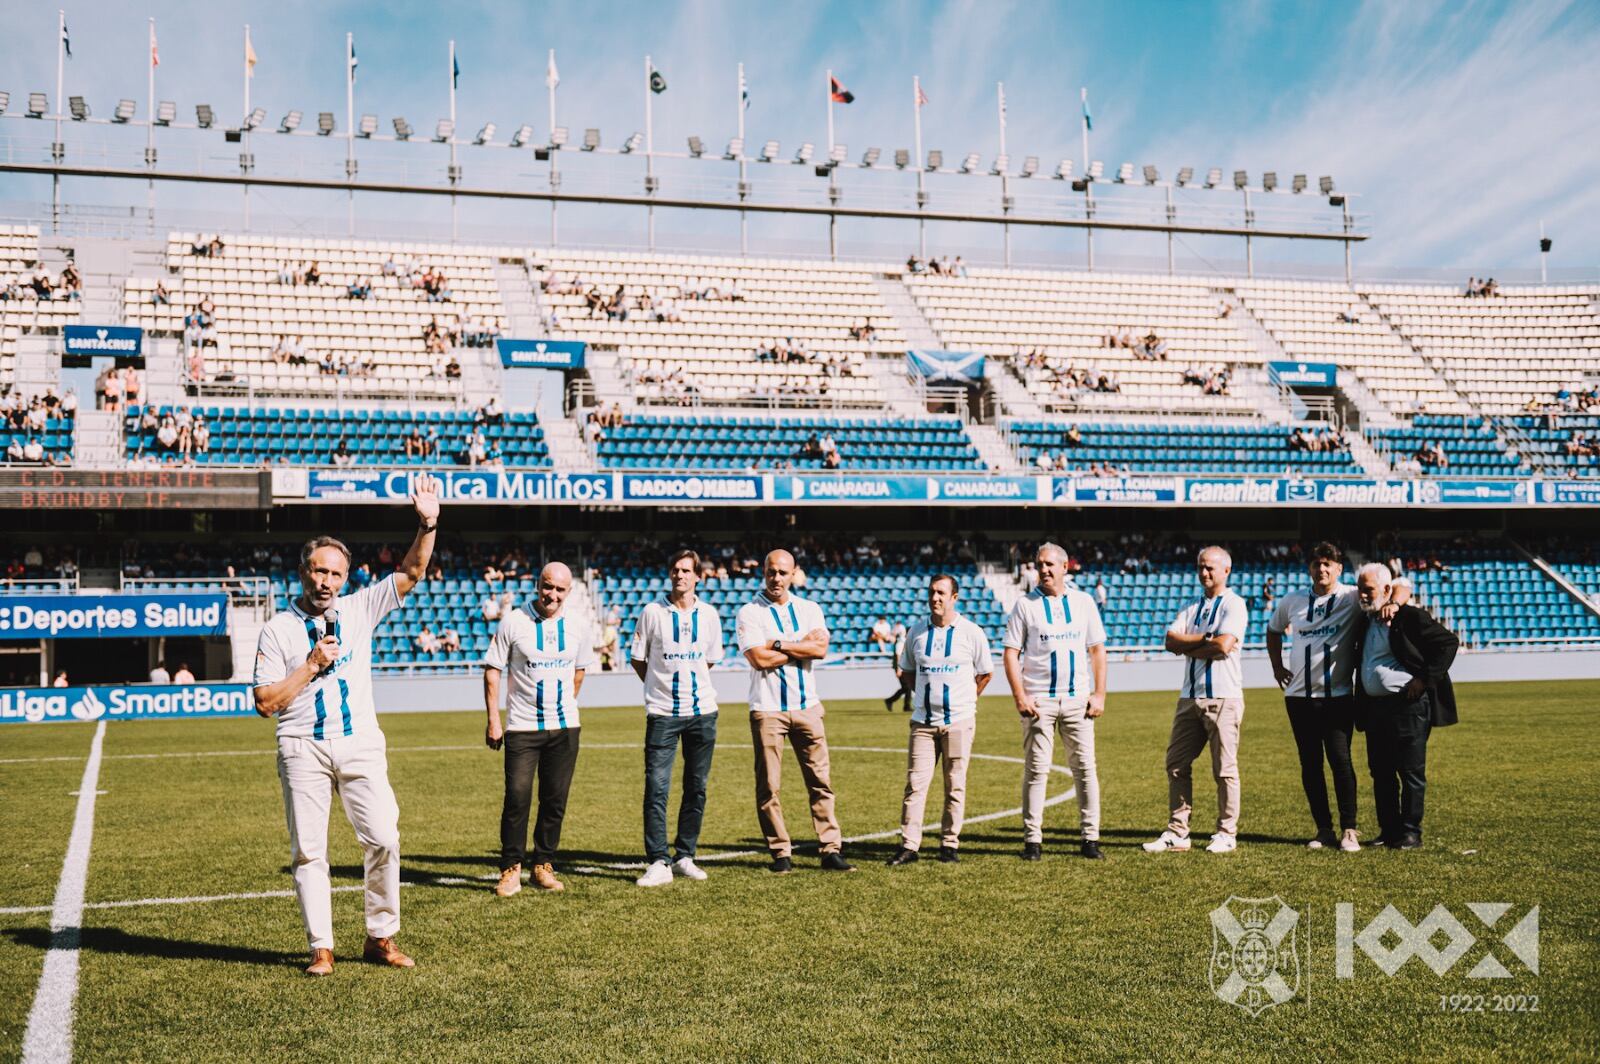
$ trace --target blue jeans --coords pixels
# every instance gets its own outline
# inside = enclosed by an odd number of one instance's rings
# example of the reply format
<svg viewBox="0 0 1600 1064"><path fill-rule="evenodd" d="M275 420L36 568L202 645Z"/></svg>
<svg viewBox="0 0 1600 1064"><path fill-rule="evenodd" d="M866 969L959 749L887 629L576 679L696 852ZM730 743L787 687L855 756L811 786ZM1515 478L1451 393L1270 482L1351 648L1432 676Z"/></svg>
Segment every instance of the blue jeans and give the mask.
<svg viewBox="0 0 1600 1064"><path fill-rule="evenodd" d="M707 785L716 739L717 713L695 717L648 716L645 743L645 787L643 809L645 848L648 862L668 860L666 828L668 797L677 750L681 739L685 765L677 834L673 844L678 858L694 858L705 809Z"/></svg>

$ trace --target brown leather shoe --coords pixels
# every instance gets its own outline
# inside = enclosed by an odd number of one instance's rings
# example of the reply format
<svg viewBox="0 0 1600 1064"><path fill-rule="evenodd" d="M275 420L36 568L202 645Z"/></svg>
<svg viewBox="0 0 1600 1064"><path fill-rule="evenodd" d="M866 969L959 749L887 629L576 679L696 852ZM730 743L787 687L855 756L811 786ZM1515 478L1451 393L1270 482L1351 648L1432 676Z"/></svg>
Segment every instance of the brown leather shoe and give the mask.
<svg viewBox="0 0 1600 1064"><path fill-rule="evenodd" d="M516 864L502 871L493 892L502 897L511 897L518 893L522 890L521 875L521 864Z"/></svg>
<svg viewBox="0 0 1600 1064"><path fill-rule="evenodd" d="M399 949L391 938L378 939L368 935L363 948L363 959L371 962L399 968L414 968L415 961Z"/></svg>
<svg viewBox="0 0 1600 1064"><path fill-rule="evenodd" d="M564 883L555 876L552 864L547 862L533 865L531 873L532 882L539 889L549 891L559 891L564 890Z"/></svg>
<svg viewBox="0 0 1600 1064"><path fill-rule="evenodd" d="M305 970L305 975L319 977L331 974L334 966L334 955L331 949L316 948L312 950L312 962Z"/></svg>

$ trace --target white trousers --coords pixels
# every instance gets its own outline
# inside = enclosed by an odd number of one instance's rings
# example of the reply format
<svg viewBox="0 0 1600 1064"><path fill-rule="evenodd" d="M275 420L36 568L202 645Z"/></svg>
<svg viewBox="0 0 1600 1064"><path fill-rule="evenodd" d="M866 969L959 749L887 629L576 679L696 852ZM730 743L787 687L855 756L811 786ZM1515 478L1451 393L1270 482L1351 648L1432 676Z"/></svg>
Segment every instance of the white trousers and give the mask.
<svg viewBox="0 0 1600 1064"><path fill-rule="evenodd" d="M295 888L310 949L333 948L331 889L327 851L328 823L333 797L336 792L364 851L366 931L375 938L392 937L399 929L399 808L387 776L386 741L381 731L374 734L318 740L290 737L279 738L277 764L283 791Z"/></svg>
<svg viewBox="0 0 1600 1064"><path fill-rule="evenodd" d="M1087 701L1082 699L1065 700L1040 697L1035 700L1038 717L1022 719L1024 769L1022 791L1024 842L1042 842L1043 816L1056 736L1060 736L1076 788L1083 841L1098 841L1100 821L1100 804L1094 740L1094 720L1085 715Z"/></svg>

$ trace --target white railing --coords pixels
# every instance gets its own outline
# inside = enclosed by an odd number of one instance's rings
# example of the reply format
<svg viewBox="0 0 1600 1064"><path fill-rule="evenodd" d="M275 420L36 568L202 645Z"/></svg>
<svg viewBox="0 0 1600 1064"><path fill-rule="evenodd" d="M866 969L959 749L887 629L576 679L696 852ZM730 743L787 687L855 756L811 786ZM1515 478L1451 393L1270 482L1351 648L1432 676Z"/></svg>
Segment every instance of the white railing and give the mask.
<svg viewBox="0 0 1600 1064"><path fill-rule="evenodd" d="M0 580L0 594L21 594L47 592L77 593L80 588L78 574L51 578L9 578Z"/></svg>

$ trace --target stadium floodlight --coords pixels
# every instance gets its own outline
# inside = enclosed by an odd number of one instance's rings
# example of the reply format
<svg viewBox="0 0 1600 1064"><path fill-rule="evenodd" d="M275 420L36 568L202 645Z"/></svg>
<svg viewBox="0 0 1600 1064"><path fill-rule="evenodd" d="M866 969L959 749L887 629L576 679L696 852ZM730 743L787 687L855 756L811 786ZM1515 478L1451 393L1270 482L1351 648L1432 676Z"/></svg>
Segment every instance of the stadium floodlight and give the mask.
<svg viewBox="0 0 1600 1064"><path fill-rule="evenodd" d="M378 127L378 119L376 115L364 114L360 118L356 134L363 139L370 139L375 133Z"/></svg>
<svg viewBox="0 0 1600 1064"><path fill-rule="evenodd" d="M73 121L85 121L89 116L89 108L83 96L69 96L69 110Z"/></svg>
<svg viewBox="0 0 1600 1064"><path fill-rule="evenodd" d="M481 146L491 144L496 132L496 127L494 122L489 122L484 124L477 133L474 139L474 145Z"/></svg>
<svg viewBox="0 0 1600 1064"><path fill-rule="evenodd" d="M521 124L511 137L509 144L511 148L520 148L526 145L530 142L533 130L530 124Z"/></svg>
<svg viewBox="0 0 1600 1064"><path fill-rule="evenodd" d="M909 150L905 149L896 149L894 156L894 164L897 169L903 170L909 166L911 161Z"/></svg>
<svg viewBox="0 0 1600 1064"><path fill-rule="evenodd" d="M599 129L595 127L587 127L585 130L582 150L591 152L599 148L601 144L601 133Z"/></svg>
<svg viewBox="0 0 1600 1064"><path fill-rule="evenodd" d="M1098 180L1102 178L1104 171L1104 164L1099 159L1091 162L1088 168L1086 176L1091 180Z"/></svg>
<svg viewBox="0 0 1600 1064"><path fill-rule="evenodd" d="M1303 174L1294 174L1292 180L1292 191L1297 194L1304 192L1308 185L1307 175Z"/></svg>
<svg viewBox="0 0 1600 1064"><path fill-rule="evenodd" d="M1026 156L1019 175L1024 178L1030 178L1038 172L1039 166L1039 157L1035 156Z"/></svg>
<svg viewBox="0 0 1600 1064"><path fill-rule="evenodd" d="M447 143L451 141L455 132L454 122L449 119L440 119L437 123L433 142L440 143Z"/></svg>
<svg viewBox="0 0 1600 1064"><path fill-rule="evenodd" d="M1159 173L1156 167L1152 165L1146 164L1142 167L1142 175L1147 185L1155 185L1159 180Z"/></svg>
<svg viewBox="0 0 1600 1064"><path fill-rule="evenodd" d="M1009 169L1009 155L1005 154L1001 154L996 157L991 167L990 174L993 176L1001 176L1007 173Z"/></svg>
<svg viewBox="0 0 1600 1064"><path fill-rule="evenodd" d="M744 147L744 142L743 138L737 137L732 137L728 143L723 158L730 161L738 160L743 155Z"/></svg>
<svg viewBox="0 0 1600 1064"><path fill-rule="evenodd" d="M158 104L156 124L162 126L170 126L176 115L176 104L172 101L162 101Z"/></svg>
<svg viewBox="0 0 1600 1064"><path fill-rule="evenodd" d="M780 149L780 143L776 140L769 140L763 144L759 155L760 161L770 163L779 155Z"/></svg>
<svg viewBox="0 0 1600 1064"><path fill-rule="evenodd" d="M687 137L687 144L689 153L692 158L701 158L704 153L704 144L701 137L696 135Z"/></svg>
<svg viewBox="0 0 1600 1064"><path fill-rule="evenodd" d="M881 149L877 147L869 147L864 153L861 162L862 167L870 168L876 165L881 156Z"/></svg>
<svg viewBox="0 0 1600 1064"><path fill-rule="evenodd" d="M1179 187L1185 187L1192 183L1194 175L1194 167L1185 166L1180 169L1177 176L1176 183Z"/></svg>
<svg viewBox="0 0 1600 1064"><path fill-rule="evenodd" d="M1126 184L1133 180L1134 174L1134 165L1130 162L1125 162L1119 167L1117 175L1115 179L1116 183Z"/></svg>
<svg viewBox="0 0 1600 1064"><path fill-rule="evenodd" d="M246 117L243 123L244 130L253 130L260 126L264 121L266 117L266 112L263 108L257 107ZM404 120L397 119L397 123Z"/></svg>
<svg viewBox="0 0 1600 1064"><path fill-rule="evenodd" d="M413 129L405 118L397 116L392 119L392 123L396 139L400 141L408 141L415 131Z"/></svg>
<svg viewBox="0 0 1600 1064"><path fill-rule="evenodd" d="M1062 159L1055 171L1054 176L1056 180L1066 180L1070 178L1074 169L1074 162L1070 159Z"/></svg>
<svg viewBox="0 0 1600 1064"><path fill-rule="evenodd" d="M4 114L9 106L10 98L9 91L4 90L0 90L0 114Z"/></svg>
<svg viewBox="0 0 1600 1064"><path fill-rule="evenodd" d="M814 152L814 145L810 142L804 142L797 151L794 162L804 164L809 162Z"/></svg>
<svg viewBox="0 0 1600 1064"><path fill-rule="evenodd" d="M979 160L979 155L975 152L971 152L965 156L958 171L964 174L969 174L978 168Z"/></svg>
<svg viewBox="0 0 1600 1064"><path fill-rule="evenodd" d="M199 128L206 129L212 128L215 122L215 113L209 104L198 104L196 107L196 120Z"/></svg>
<svg viewBox="0 0 1600 1064"><path fill-rule="evenodd" d="M28 102L27 115L31 118L42 118L49 110L47 94L38 92L30 92Z"/></svg>
<svg viewBox="0 0 1600 1064"><path fill-rule="evenodd" d="M926 169L930 172L936 172L943 168L943 156L941 150L934 149L928 151Z"/></svg>
<svg viewBox="0 0 1600 1064"><path fill-rule="evenodd" d="M1319 186L1320 192L1324 195L1331 195L1335 187L1333 177L1325 175L1319 178Z"/></svg>
<svg viewBox="0 0 1600 1064"><path fill-rule="evenodd" d="M291 110L286 114L282 120L278 131L281 133L292 133L297 129L303 117L302 111L298 110Z"/></svg>
<svg viewBox="0 0 1600 1064"><path fill-rule="evenodd" d="M568 141L569 137L569 131L568 127L558 126L552 129L549 140L549 146L551 149L558 150L564 146Z"/></svg>
<svg viewBox="0 0 1600 1064"><path fill-rule="evenodd" d="M832 166L837 166L841 164L846 160L848 153L848 147L844 144L834 144L830 149L828 160Z"/></svg>
<svg viewBox="0 0 1600 1064"><path fill-rule="evenodd" d="M1275 190L1278 184L1276 171L1268 171L1263 173L1262 182L1262 189L1267 192L1271 192Z"/></svg>
<svg viewBox="0 0 1600 1064"><path fill-rule="evenodd" d="M1213 167L1207 170L1204 187L1208 189L1214 189L1218 187L1222 184L1222 169Z"/></svg>
<svg viewBox="0 0 1600 1064"><path fill-rule="evenodd" d="M630 154L638 150L643 145L643 135L637 131L628 137L621 150L626 154Z"/></svg>
<svg viewBox="0 0 1600 1064"><path fill-rule="evenodd" d="M1248 185L1248 175L1246 171L1242 170L1236 170L1233 174L1233 182L1236 190L1244 190Z"/></svg>
<svg viewBox="0 0 1600 1064"><path fill-rule="evenodd" d="M120 123L126 123L132 120L136 113L137 105L133 99L120 99L113 113L113 121Z"/></svg>
<svg viewBox="0 0 1600 1064"><path fill-rule="evenodd" d="M319 112L317 122L317 131L319 136L328 136L335 131L336 125L333 113L329 112Z"/></svg>

